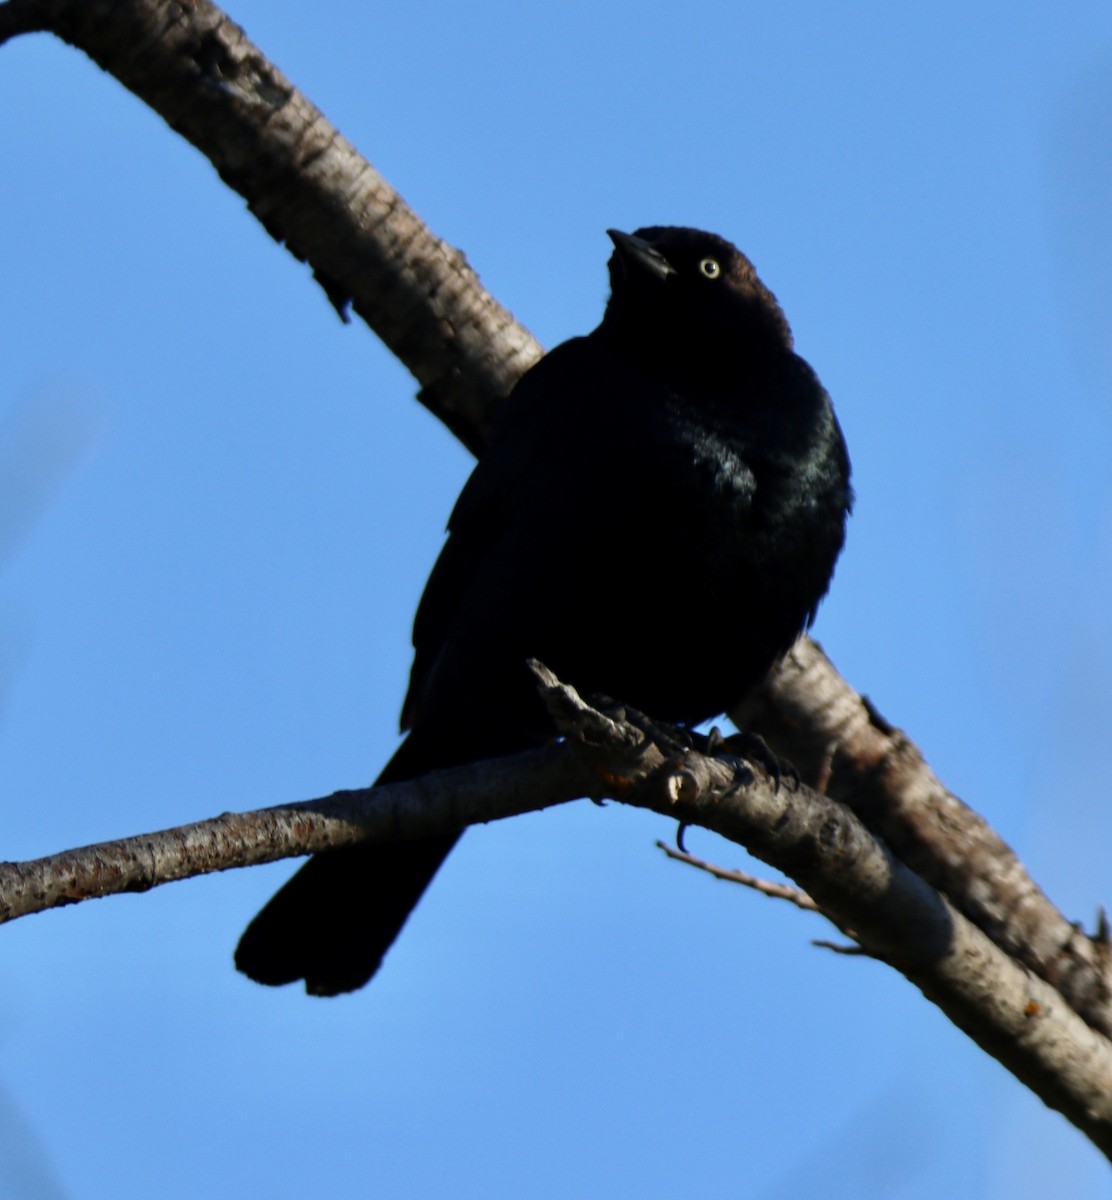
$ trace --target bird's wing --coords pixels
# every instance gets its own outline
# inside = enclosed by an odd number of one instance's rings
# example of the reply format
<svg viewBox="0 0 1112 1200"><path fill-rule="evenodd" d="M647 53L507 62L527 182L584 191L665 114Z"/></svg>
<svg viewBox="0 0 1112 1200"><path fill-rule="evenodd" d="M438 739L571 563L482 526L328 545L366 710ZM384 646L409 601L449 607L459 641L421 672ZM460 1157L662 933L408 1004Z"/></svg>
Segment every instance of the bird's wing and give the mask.
<svg viewBox="0 0 1112 1200"><path fill-rule="evenodd" d="M567 341L550 352L519 380L500 413L494 437L462 490L448 522L448 537L428 580L415 617L413 632L414 659L408 693L402 710L401 727L407 730L412 724L430 676L470 586L488 555L506 534L518 513L536 511L561 501L559 493L582 471L589 470L594 441L590 435L591 400L609 373L608 355L589 337ZM585 392L584 379L595 381Z"/></svg>

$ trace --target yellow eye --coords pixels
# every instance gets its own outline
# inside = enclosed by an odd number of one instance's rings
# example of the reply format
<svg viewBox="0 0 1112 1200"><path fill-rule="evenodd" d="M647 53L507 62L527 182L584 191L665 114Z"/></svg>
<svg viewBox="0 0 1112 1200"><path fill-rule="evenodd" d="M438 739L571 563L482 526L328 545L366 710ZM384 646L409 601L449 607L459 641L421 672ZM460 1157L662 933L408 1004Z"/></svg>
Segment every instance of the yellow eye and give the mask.
<svg viewBox="0 0 1112 1200"><path fill-rule="evenodd" d="M700 261L699 266L700 272L708 279L717 279L721 273L721 268L719 263L716 259L708 257Z"/></svg>

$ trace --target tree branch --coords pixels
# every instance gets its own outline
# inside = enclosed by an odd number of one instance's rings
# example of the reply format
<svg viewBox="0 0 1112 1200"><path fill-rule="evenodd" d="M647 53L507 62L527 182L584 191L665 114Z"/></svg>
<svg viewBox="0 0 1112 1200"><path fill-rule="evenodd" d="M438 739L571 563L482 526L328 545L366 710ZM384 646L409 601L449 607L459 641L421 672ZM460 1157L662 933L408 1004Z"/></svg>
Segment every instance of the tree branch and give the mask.
<svg viewBox="0 0 1112 1200"><path fill-rule="evenodd" d="M1112 1034L1112 994L1107 937L1088 938L1053 907L1000 838L936 780L916 748L846 684L814 644L804 639L739 717L829 794L758 786L708 801L717 772L693 759L671 776L668 815L720 830L787 872L837 921L859 933L864 947L905 972L966 1031L1109 1153L1107 1108L1112 1087L1107 1043L1070 1013L1061 997L1095 1029ZM0 5L0 42L33 29L48 30L86 52L205 154L273 236L311 269L340 313L350 304L418 378L421 400L474 451L482 447L499 401L540 351L534 339L485 292L461 255L433 236L373 168L209 0L12 0ZM377 817L338 810L353 794L320 802L328 812L290 805L255 825L219 817L227 859L195 842L196 832L173 831L156 847L144 838L89 850L80 864L26 865L0 871L40 907L72 901L88 885L94 894L153 886L168 869L188 874L277 857L288 833L307 835L297 854L368 833ZM394 796L386 805L398 818L392 837L408 827L409 802ZM756 818L775 812L776 836ZM744 836L737 812L758 823ZM865 824L850 816L835 800L851 804ZM617 798L640 804L637 790ZM455 823L465 823L457 796ZM865 827L880 832L891 853ZM256 848L234 848L239 837Z"/></svg>
<svg viewBox="0 0 1112 1200"><path fill-rule="evenodd" d="M649 739L631 755L624 721L610 737L588 714L592 732L586 746L606 745L636 761L663 759L668 768L663 780L667 807L647 787L616 786L614 798L708 828L740 844L793 879L840 928L852 930L863 951L900 971L982 1048L1085 1133L1106 1156L1112 1159L1112 1043L1075 1015L1056 990L1014 961L943 897L894 856L846 806L807 788L778 787L759 766L758 784L752 784L752 764L740 775L728 758L687 752L676 762L673 745L661 747ZM582 703L571 689L550 678L550 690L559 692L562 704L549 706L563 733L573 737L579 727L573 711ZM620 768L609 762L603 777L621 782Z"/></svg>
<svg viewBox="0 0 1112 1200"><path fill-rule="evenodd" d="M908 736L885 721L874 706L848 686L818 645L803 637L761 690L733 715L742 727L759 731L773 747L796 765L803 778L850 806L897 854L1008 953L1054 986L1084 1019L1106 1035L1112 1036L1112 957L1105 928L1093 939L1062 915L1033 880L1015 854L986 821L942 785Z"/></svg>
<svg viewBox="0 0 1112 1200"><path fill-rule="evenodd" d="M92 845L27 862L0 862L0 923L56 907L115 894L145 891L162 884L215 872L333 849L360 841L391 841L428 836L544 808L594 793L598 781L584 769L581 758L562 744L546 749L434 773L419 779L375 788L340 791L327 797L243 813L231 813L167 830Z"/></svg>
<svg viewBox="0 0 1112 1200"><path fill-rule="evenodd" d="M789 875L840 928L851 928L864 951L901 971L973 1039L1112 1158L1112 1045L1073 1013L1053 988L1015 962L901 861L845 805L802 786L780 786L765 769L724 752L700 754L683 731L632 717L621 710L605 714L584 703L573 690L538 666L549 708L568 741L526 754L436 773L422 779L246 814L230 814L165 832L112 842L29 863L0 865L0 920L115 892L143 890L174 879L348 844L419 837L549 806L583 795L620 801L718 832Z"/></svg>
<svg viewBox="0 0 1112 1200"><path fill-rule="evenodd" d="M249 40L239 27L208 0L11 0L0 6L0 40L33 29L46 29L84 52L154 110L208 158L272 236L300 261L309 262L315 277L342 316L349 303L420 382L419 398L476 454L484 443L496 408L519 376L541 355L540 345L482 286L463 254L433 235L399 195L318 110Z"/></svg>

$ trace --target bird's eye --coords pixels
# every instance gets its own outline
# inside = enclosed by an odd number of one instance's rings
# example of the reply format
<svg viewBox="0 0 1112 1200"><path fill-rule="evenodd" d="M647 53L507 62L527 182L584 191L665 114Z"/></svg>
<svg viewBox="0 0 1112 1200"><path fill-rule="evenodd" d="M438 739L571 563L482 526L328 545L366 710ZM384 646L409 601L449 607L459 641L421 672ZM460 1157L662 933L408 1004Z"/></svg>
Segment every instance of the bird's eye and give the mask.
<svg viewBox="0 0 1112 1200"><path fill-rule="evenodd" d="M717 279L721 273L721 268L719 263L716 259L708 257L700 261L699 266L700 272L708 279Z"/></svg>

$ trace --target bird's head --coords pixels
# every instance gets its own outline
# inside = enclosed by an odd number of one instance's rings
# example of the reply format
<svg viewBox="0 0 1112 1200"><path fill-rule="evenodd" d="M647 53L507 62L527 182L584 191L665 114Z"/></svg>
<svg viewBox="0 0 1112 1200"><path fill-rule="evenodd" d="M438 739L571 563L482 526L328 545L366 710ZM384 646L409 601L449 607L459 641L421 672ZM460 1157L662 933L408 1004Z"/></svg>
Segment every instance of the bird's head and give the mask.
<svg viewBox="0 0 1112 1200"><path fill-rule="evenodd" d="M717 235L683 227L656 226L641 228L632 234L608 230L615 249L608 263L612 290L603 321L603 330L655 356L695 358L701 355L740 355L767 350L792 349L791 330L776 299L760 279L748 258L729 242Z"/></svg>

